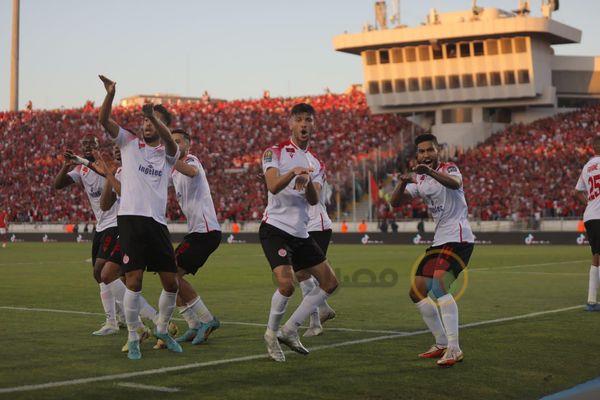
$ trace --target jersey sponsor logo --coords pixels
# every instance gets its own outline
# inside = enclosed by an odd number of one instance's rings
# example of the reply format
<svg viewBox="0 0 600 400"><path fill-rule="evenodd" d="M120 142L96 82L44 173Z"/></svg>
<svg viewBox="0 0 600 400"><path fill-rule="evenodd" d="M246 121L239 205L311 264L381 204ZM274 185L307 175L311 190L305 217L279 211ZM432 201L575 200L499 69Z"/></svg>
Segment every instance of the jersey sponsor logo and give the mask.
<svg viewBox="0 0 600 400"><path fill-rule="evenodd" d="M448 167L447 170L448 173L458 172L458 168L455 166L452 165Z"/></svg>
<svg viewBox="0 0 600 400"><path fill-rule="evenodd" d="M437 206L433 206L429 207L431 214L436 214L444 211L444 207L443 205L439 205Z"/></svg>
<svg viewBox="0 0 600 400"><path fill-rule="evenodd" d="M96 189L98 190L93 190L88 192L88 195L92 198L97 198L101 196L101 189Z"/></svg>
<svg viewBox="0 0 600 400"><path fill-rule="evenodd" d="M286 249L282 248L278 250L278 255L281 257L285 257L287 256L287 252Z"/></svg>
<svg viewBox="0 0 600 400"><path fill-rule="evenodd" d="M143 173L150 176L156 176L161 177L163 171L154 169L152 164L148 164L148 166L145 166L139 165L138 170Z"/></svg>
<svg viewBox="0 0 600 400"><path fill-rule="evenodd" d="M267 162L272 162L273 158L273 151L271 150L266 150L263 156L263 161L269 163Z"/></svg>

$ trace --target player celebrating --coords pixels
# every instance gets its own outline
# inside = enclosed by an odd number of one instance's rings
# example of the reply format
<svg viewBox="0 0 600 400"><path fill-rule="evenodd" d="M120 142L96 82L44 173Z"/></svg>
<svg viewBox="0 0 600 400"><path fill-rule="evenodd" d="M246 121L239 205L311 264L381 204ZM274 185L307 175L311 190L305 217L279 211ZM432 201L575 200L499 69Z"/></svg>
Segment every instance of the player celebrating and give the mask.
<svg viewBox="0 0 600 400"><path fill-rule="evenodd" d="M324 185L323 186L319 191L319 202L315 205L309 207L309 217L308 230L309 236L313 238L326 257L332 234L332 222L328 215L325 204ZM336 313L325 300L322 305L311 312L309 327L303 335L305 337L311 337L320 335L323 331L322 324L327 321L335 318ZM300 270L295 273L304 297L313 290L318 285L318 281L314 277L303 270ZM316 188L320 187L319 183L315 183ZM325 183L325 176L323 180Z"/></svg>
<svg viewBox="0 0 600 400"><path fill-rule="evenodd" d="M593 138L593 147L595 155L587 162L583 168L576 186L576 190L581 200L587 204L583 217L585 227L592 253L592 262L589 272L588 298L586 308L587 311L600 311L600 306L597 302L597 292L599 284L600 244L600 135Z"/></svg>
<svg viewBox="0 0 600 400"><path fill-rule="evenodd" d="M101 75L107 93L100 111L99 121L111 138L120 148L122 161L121 180L121 196L118 214L119 240L122 253L122 268L125 273L127 289L124 296L125 314L129 332L128 341L128 358L135 360L141 359L139 329L141 323L139 317L143 273L145 269L158 273L163 287L159 300L159 313L155 336L165 342L169 350L182 353L182 347L168 334L168 325L176 305L178 286L174 253L166 223L166 210L169 175L179 155L179 150L167 126L170 122L171 116L165 108L159 105L145 104L142 109L144 117L142 140L132 133L122 128L110 118L112 103L115 95L116 83Z"/></svg>
<svg viewBox="0 0 600 400"><path fill-rule="evenodd" d="M392 194L391 205L397 207L415 197L420 197L424 199L436 224L433 246L428 248L416 271L416 275L409 295L419 310L426 324L436 339L436 343L426 352L418 356L422 358L442 358L437 361L437 365L444 367L453 365L463 359L463 353L459 347L458 308L453 296L448 291L452 283L467 265L474 247L474 237L467 218L468 211L463 188L462 176L455 164L439 162L439 148L436 137L430 133L416 137L415 141L418 165L414 169L416 177L411 174L401 175L399 183ZM441 315L436 306L428 296L429 291L436 297Z"/></svg>
<svg viewBox="0 0 600 400"><path fill-rule="evenodd" d="M217 249L221 241L221 229L219 225L205 172L198 158L188 153L190 146L190 135L182 129L174 129L172 137L179 147L181 155L175 166L171 176L176 193L176 198L187 221L188 233L175 251L178 269L179 287L179 292L177 301L180 312L188 324L189 329L180 337L176 340L180 342L190 341L194 344L199 344L204 342L212 332L221 326L218 319L213 316L189 282L183 276L187 274L194 275L205 263L210 255Z"/></svg>
<svg viewBox="0 0 600 400"><path fill-rule="evenodd" d="M334 292L338 284L336 277L321 249L308 234L309 206L319 203L319 192L323 182L323 166L308 150L309 140L315 128L315 112L312 106L302 103L293 106L289 119L289 124L292 135L291 139L266 150L263 155L262 164L268 191L268 202L259 231L261 244L278 284L278 288L272 297L268 326L264 336L270 357L276 361L286 361L279 341L301 354L308 354L308 350L300 342L297 331L302 322ZM303 270L316 278L319 284L304 297L301 303L283 327L279 330L281 320L285 312L287 304L294 291L293 279L295 271Z"/></svg>
<svg viewBox="0 0 600 400"><path fill-rule="evenodd" d="M87 195L97 222L93 236L92 255L93 275L100 288L100 297L106 316L106 323L92 335L101 336L115 334L119 329L116 316L115 294L114 286L109 286L118 276L118 270L104 271L106 279L102 280L102 275L106 262L116 243L118 231L117 226L117 208L113 207L106 211L101 210L100 201L105 179L94 166L94 158L93 153L98 147L98 139L91 135L86 135L81 142L84 158L75 155L68 150L65 154L65 161L54 181L54 188L58 190L65 188L75 183L81 184Z"/></svg>

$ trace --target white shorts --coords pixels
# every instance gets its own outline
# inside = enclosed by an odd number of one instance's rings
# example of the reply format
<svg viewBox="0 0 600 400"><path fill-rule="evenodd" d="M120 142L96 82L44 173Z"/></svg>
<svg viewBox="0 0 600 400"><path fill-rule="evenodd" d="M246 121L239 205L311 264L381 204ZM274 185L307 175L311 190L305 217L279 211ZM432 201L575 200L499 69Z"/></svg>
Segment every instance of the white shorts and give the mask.
<svg viewBox="0 0 600 400"><path fill-rule="evenodd" d="M7 233L7 229L5 228L0 228L0 235L3 235Z"/></svg>

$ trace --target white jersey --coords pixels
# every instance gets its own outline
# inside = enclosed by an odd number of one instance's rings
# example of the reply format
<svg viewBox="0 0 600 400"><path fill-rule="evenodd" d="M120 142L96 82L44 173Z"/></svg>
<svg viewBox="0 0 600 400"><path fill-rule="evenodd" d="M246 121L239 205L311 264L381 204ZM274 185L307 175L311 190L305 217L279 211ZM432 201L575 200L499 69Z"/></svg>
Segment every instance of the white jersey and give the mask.
<svg viewBox="0 0 600 400"><path fill-rule="evenodd" d="M585 192L587 196L587 205L583 217L584 221L600 219L600 156L595 156L587 162L583 168L576 186L576 190Z"/></svg>
<svg viewBox="0 0 600 400"><path fill-rule="evenodd" d="M169 178L173 167L179 155L179 148L174 156L170 157L166 153L164 145L153 147L140 140L134 134L120 127L117 137L112 139L120 148L122 161L121 182L121 197L118 215L129 215L149 217L166 226L166 213Z"/></svg>
<svg viewBox="0 0 600 400"><path fill-rule="evenodd" d="M87 195L97 222L96 227L96 232L101 232L108 228L117 226L117 214L118 208L113 205L110 210L102 211L100 205L100 199L105 182L105 178L84 165L78 165L78 166L66 174L76 183L81 184Z"/></svg>
<svg viewBox="0 0 600 400"><path fill-rule="evenodd" d="M416 175L416 184L412 183L406 186L406 192L413 197L420 197L424 200L435 223L435 230L433 246L439 246L447 243L456 242L462 243L463 242L474 243L474 236L468 221L468 210L463 188L462 186L456 190L449 189L428 175ZM441 163L436 170L462 179L462 175L456 165L452 163Z"/></svg>
<svg viewBox="0 0 600 400"><path fill-rule="evenodd" d="M294 189L296 177L286 187L277 194L268 193L268 204L263 216L263 221L296 237L303 238L308 238L309 206L304 190L299 191ZM270 147L263 153L262 164L264 174L270 168L277 168L282 175L297 167L310 168L314 170L311 174L313 182L323 185L324 167L310 151L301 149L289 140L278 145Z"/></svg>
<svg viewBox="0 0 600 400"><path fill-rule="evenodd" d="M332 222L328 215L327 210L325 204L325 198L324 194L325 188L324 185L321 189L321 191L319 199L319 203L309 208L309 217L308 232L329 230L332 226Z"/></svg>
<svg viewBox="0 0 600 400"><path fill-rule="evenodd" d="M194 177L189 177L174 169L171 176L176 193L177 200L187 220L188 230L189 233L193 232L204 233L221 230L216 214L206 174L198 158L189 154L182 161L198 169L199 173Z"/></svg>

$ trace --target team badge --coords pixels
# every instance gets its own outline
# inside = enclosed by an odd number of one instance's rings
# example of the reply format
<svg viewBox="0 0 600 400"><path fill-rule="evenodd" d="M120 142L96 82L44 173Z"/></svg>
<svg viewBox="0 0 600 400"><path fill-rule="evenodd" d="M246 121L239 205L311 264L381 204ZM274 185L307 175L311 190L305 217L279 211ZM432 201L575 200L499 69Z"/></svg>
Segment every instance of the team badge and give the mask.
<svg viewBox="0 0 600 400"><path fill-rule="evenodd" d="M287 251L283 248L282 248L278 250L278 255L281 257L286 257L287 255Z"/></svg>
<svg viewBox="0 0 600 400"><path fill-rule="evenodd" d="M126 264L129 262L129 258L127 254L126 253L123 257L123 263Z"/></svg>
<svg viewBox="0 0 600 400"><path fill-rule="evenodd" d="M289 154L290 158L293 158L295 154L295 149L293 148L286 148L287 153Z"/></svg>
<svg viewBox="0 0 600 400"><path fill-rule="evenodd" d="M266 162L272 162L273 157L273 153L272 150L266 150L263 156L263 161Z"/></svg>

